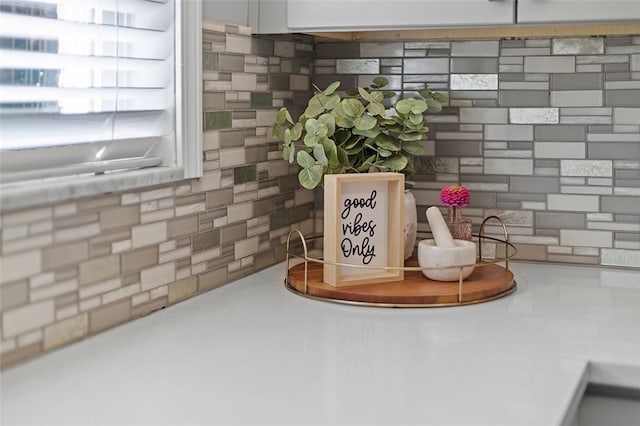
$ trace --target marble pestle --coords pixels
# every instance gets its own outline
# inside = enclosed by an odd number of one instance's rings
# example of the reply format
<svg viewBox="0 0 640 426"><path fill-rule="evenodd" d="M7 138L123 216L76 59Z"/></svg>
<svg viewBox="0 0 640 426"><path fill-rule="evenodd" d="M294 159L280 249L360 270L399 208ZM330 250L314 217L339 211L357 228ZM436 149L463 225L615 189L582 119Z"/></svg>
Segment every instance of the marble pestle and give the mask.
<svg viewBox="0 0 640 426"><path fill-rule="evenodd" d="M455 247L456 245L439 208L435 206L431 206L426 211L427 219L435 242L438 247Z"/></svg>

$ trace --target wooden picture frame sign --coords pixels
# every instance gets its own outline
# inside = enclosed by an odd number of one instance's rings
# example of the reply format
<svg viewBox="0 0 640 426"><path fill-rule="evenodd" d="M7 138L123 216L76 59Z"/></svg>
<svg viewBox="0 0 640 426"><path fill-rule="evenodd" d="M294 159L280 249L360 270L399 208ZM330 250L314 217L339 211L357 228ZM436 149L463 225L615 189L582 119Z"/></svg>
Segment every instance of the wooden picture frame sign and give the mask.
<svg viewBox="0 0 640 426"><path fill-rule="evenodd" d="M398 281L402 281L404 277L403 235L404 219L404 175L400 173L383 173L351 174L329 174L324 176L324 255L323 282L337 287L342 286ZM359 265L354 267L335 264Z"/></svg>

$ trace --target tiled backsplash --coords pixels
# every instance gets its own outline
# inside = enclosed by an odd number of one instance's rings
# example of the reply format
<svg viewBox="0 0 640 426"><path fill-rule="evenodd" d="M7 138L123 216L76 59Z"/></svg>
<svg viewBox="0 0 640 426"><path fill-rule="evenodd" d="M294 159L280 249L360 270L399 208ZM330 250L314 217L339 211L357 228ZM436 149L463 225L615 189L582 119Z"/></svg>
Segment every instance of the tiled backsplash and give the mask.
<svg viewBox="0 0 640 426"><path fill-rule="evenodd" d="M310 95L311 78L321 88L337 78L346 86L369 85L377 75L386 75L394 89L406 96L425 86L450 94L450 103L441 113L430 116L431 137L425 144L428 154L419 160L414 192L419 205L420 231L425 233L424 209L437 204L440 187L460 182L472 191L472 203L464 212L477 224L485 217L496 213L506 221L521 259L640 267L640 37L462 41L402 41L382 43L315 43L309 36L251 37L247 27L206 23L204 34L204 177L176 184L2 214L0 228L2 235L0 289L2 366L11 365L224 284L284 259L283 241L291 227L300 227L306 233L314 232L314 193L299 188L296 168L281 160L278 144L269 137L278 107L287 105L297 117Z"/></svg>
<svg viewBox="0 0 640 426"><path fill-rule="evenodd" d="M246 27L207 23L203 34L204 54L204 176L198 180L2 214L0 231L2 236L0 286L2 367L10 365L206 291L271 265L284 259L283 241L292 225L309 232L313 229L313 194L298 187L296 172L285 163L270 135L278 107L285 105L297 111L309 96L309 78L313 52L311 37L291 36L274 39L254 39Z"/></svg>
<svg viewBox="0 0 640 426"><path fill-rule="evenodd" d="M439 204L439 190L446 185L459 182L471 190L471 205L464 210L477 226L488 215L498 215L507 223L511 238L518 248L518 258L529 260L640 267L640 36L510 40L448 41L411 41L344 43L324 42L316 44L316 56L313 80L321 89L336 79L342 81L342 87L368 86L374 77L381 74L389 79L391 89L408 96L425 87L449 94L450 102L443 112L429 117L431 131L426 146L429 155L418 161L414 192L419 206L420 231L428 230L424 213L427 206ZM489 231L498 233L498 227L488 226Z"/></svg>

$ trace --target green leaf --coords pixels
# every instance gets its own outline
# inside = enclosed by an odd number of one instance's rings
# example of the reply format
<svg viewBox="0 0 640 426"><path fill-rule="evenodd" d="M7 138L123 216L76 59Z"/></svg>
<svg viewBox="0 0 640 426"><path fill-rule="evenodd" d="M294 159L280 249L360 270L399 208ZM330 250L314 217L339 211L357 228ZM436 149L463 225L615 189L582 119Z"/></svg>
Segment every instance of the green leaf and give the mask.
<svg viewBox="0 0 640 426"><path fill-rule="evenodd" d="M284 160L289 162L291 163L292 156L293 146L291 145L284 145L282 152L283 158Z"/></svg>
<svg viewBox="0 0 640 426"><path fill-rule="evenodd" d="M272 131L272 136L275 138L279 138L281 135L281 126L277 122L273 124Z"/></svg>
<svg viewBox="0 0 640 426"><path fill-rule="evenodd" d="M276 122L279 124L283 125L287 121L293 124L293 120L292 120L289 112L286 107L282 107L278 112Z"/></svg>
<svg viewBox="0 0 640 426"><path fill-rule="evenodd" d="M286 129L284 133L284 135L283 140L285 145L287 146L291 145L292 141L291 129Z"/></svg>
<svg viewBox="0 0 640 426"><path fill-rule="evenodd" d="M374 143L379 147L391 151L399 151L400 147L398 143L394 140L394 138L388 135L384 134L380 134L375 138Z"/></svg>
<svg viewBox="0 0 640 426"><path fill-rule="evenodd" d="M291 136L292 140L296 141L299 140L302 134L303 128L302 124L298 121L293 127L291 130Z"/></svg>
<svg viewBox="0 0 640 426"><path fill-rule="evenodd" d="M330 163L337 163L338 161L337 149L336 145L334 141L328 138L322 140L322 145Z"/></svg>
<svg viewBox="0 0 640 426"><path fill-rule="evenodd" d="M344 165L349 163L348 153L342 148L341 147L337 147L337 155L339 163L340 163Z"/></svg>
<svg viewBox="0 0 640 426"><path fill-rule="evenodd" d="M350 148L345 148L344 151L350 156L352 156L359 153L363 151L364 147L362 144L357 144Z"/></svg>
<svg viewBox="0 0 640 426"><path fill-rule="evenodd" d="M384 158L389 157L394 154L392 153L394 152L384 149L383 150L382 148L378 150L378 152L380 155L380 156Z"/></svg>
<svg viewBox="0 0 640 426"><path fill-rule="evenodd" d="M305 129L307 133L318 137L323 137L327 136L328 132L328 128L322 121L315 119L309 119L305 124Z"/></svg>
<svg viewBox="0 0 640 426"><path fill-rule="evenodd" d="M367 115L363 115L359 117L358 117L354 120L354 124L357 130L361 130L362 131L371 129L377 125L377 121L373 116Z"/></svg>
<svg viewBox="0 0 640 426"><path fill-rule="evenodd" d="M337 129L334 135L335 140L338 145L341 145L347 141L352 136L350 131L343 129Z"/></svg>
<svg viewBox="0 0 640 426"><path fill-rule="evenodd" d="M420 89L419 88L418 93L426 99L430 99L433 97L433 93L431 90L427 89Z"/></svg>
<svg viewBox="0 0 640 426"><path fill-rule="evenodd" d="M307 189L313 189L317 187L320 182L322 178L322 173L323 169L321 165L317 165L309 168L305 168L300 171L298 175L299 181L302 186Z"/></svg>
<svg viewBox="0 0 640 426"><path fill-rule="evenodd" d="M425 101L428 107L429 111L435 112L439 112L442 110L442 106L438 101L428 98L430 99L425 99Z"/></svg>
<svg viewBox="0 0 640 426"><path fill-rule="evenodd" d="M419 143L415 141L407 141L409 142L404 142L402 145L402 151L403 151L411 155L423 155L425 152L424 147Z"/></svg>
<svg viewBox="0 0 640 426"><path fill-rule="evenodd" d="M321 142L322 137L309 133L307 133L304 138L303 141L306 146L311 147L315 146L316 145Z"/></svg>
<svg viewBox="0 0 640 426"><path fill-rule="evenodd" d="M368 101L371 101L369 93L364 88L360 87L357 88L358 92L362 98Z"/></svg>
<svg viewBox="0 0 640 426"><path fill-rule="evenodd" d="M374 154L369 157L357 168L358 172L359 172L363 173L368 171L370 167L375 165L376 157L378 157Z"/></svg>
<svg viewBox="0 0 640 426"><path fill-rule="evenodd" d="M342 109L347 116L354 118L361 116L364 112L365 109L363 104L359 100L355 99L345 99L341 101Z"/></svg>
<svg viewBox="0 0 640 426"><path fill-rule="evenodd" d="M403 154L397 154L389 158L382 163L382 166L387 168L393 171L400 171L404 169L408 164L408 158Z"/></svg>
<svg viewBox="0 0 640 426"><path fill-rule="evenodd" d="M384 94L384 98L387 99L391 98L396 96L396 92L392 91L384 91L383 94Z"/></svg>
<svg viewBox="0 0 640 426"><path fill-rule="evenodd" d="M398 113L403 114L409 114L411 112L412 104L411 99L404 99L395 104L395 108Z"/></svg>
<svg viewBox="0 0 640 426"><path fill-rule="evenodd" d="M297 161L298 165L304 168L309 168L316 164L315 160L310 154L305 151L298 151L296 159L297 159Z"/></svg>
<svg viewBox="0 0 640 426"><path fill-rule="evenodd" d="M389 83L388 79L384 77L380 76L375 78L374 77L373 84L378 87L376 88L381 88L387 86Z"/></svg>
<svg viewBox="0 0 640 426"><path fill-rule="evenodd" d="M349 89L344 92L349 96L357 96L358 94L358 90L356 89Z"/></svg>
<svg viewBox="0 0 640 426"><path fill-rule="evenodd" d="M417 126L422 124L424 120L424 116L422 114L418 114L410 113L409 116L409 120L412 124Z"/></svg>
<svg viewBox="0 0 640 426"><path fill-rule="evenodd" d="M329 113L325 113L318 117L318 121L324 125L327 129L327 133L326 136L330 137L334 135L335 131L335 119L333 115Z"/></svg>
<svg viewBox="0 0 640 426"><path fill-rule="evenodd" d="M446 103L448 99L448 96L444 94L435 92L434 94L433 92L432 98L436 101L440 103Z"/></svg>
<svg viewBox="0 0 640 426"><path fill-rule="evenodd" d="M396 105L396 111L402 114L410 114L408 113L420 114L427 110L427 104L422 100L417 99L413 98L409 98L399 101Z"/></svg>
<svg viewBox="0 0 640 426"><path fill-rule="evenodd" d="M372 102L367 105L367 111L373 115L377 115L381 117L385 117L386 113L385 107L380 103L376 102Z"/></svg>
<svg viewBox="0 0 640 426"><path fill-rule="evenodd" d="M352 131L354 135L359 135L364 136L368 138L374 138L378 136L380 134L380 130L376 127L372 129L366 130L362 130L355 128L354 127Z"/></svg>
<svg viewBox="0 0 640 426"><path fill-rule="evenodd" d="M318 94L318 99L324 110L332 110L339 104L341 99L339 95L335 94L334 94L327 96L323 94Z"/></svg>
<svg viewBox="0 0 640 426"><path fill-rule="evenodd" d="M323 91L324 96L325 95L328 96L334 93L336 89L341 85L340 81L336 81L332 83Z"/></svg>
<svg viewBox="0 0 640 426"><path fill-rule="evenodd" d="M320 114L324 112L324 107L319 100L318 95L314 95L309 101L306 109L305 110L303 115L308 118L314 118Z"/></svg>
<svg viewBox="0 0 640 426"><path fill-rule="evenodd" d="M337 126L343 128L348 129L354 126L352 118L349 117L348 118L343 109L342 103L340 103L330 112L334 117Z"/></svg>
<svg viewBox="0 0 640 426"><path fill-rule="evenodd" d="M380 103L382 102L384 98L384 94L382 92L378 91L374 91L369 94L370 96L369 100L371 101L369 102L376 102Z"/></svg>
<svg viewBox="0 0 640 426"><path fill-rule="evenodd" d="M401 140L406 142L407 141L418 141L423 139L423 135L420 133L402 133L397 137Z"/></svg>
<svg viewBox="0 0 640 426"><path fill-rule="evenodd" d="M323 144L319 143L313 147L313 152L314 156L318 162L324 166L328 165L329 161L324 150Z"/></svg>
<svg viewBox="0 0 640 426"><path fill-rule="evenodd" d="M349 149L355 146L361 142L362 138L358 135L351 135L342 148Z"/></svg>

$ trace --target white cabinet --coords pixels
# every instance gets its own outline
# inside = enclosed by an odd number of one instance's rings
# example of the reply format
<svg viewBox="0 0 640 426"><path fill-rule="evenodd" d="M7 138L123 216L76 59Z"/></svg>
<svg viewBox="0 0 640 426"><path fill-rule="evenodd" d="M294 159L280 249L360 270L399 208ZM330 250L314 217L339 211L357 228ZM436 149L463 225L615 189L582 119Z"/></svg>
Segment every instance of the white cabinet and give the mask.
<svg viewBox="0 0 640 426"><path fill-rule="evenodd" d="M287 0L249 0L249 24L252 28L252 33L269 34L285 33L289 32L287 25Z"/></svg>
<svg viewBox="0 0 640 426"><path fill-rule="evenodd" d="M248 24L248 1L230 0L202 0L202 15L204 19L234 24L244 25Z"/></svg>
<svg viewBox="0 0 640 426"><path fill-rule="evenodd" d="M517 23L533 23L574 22L613 21L640 21L640 0L518 0Z"/></svg>
<svg viewBox="0 0 640 426"><path fill-rule="evenodd" d="M288 28L293 31L320 31L404 29L446 26L482 26L514 23L514 0L289 0L287 6L287 18Z"/></svg>

